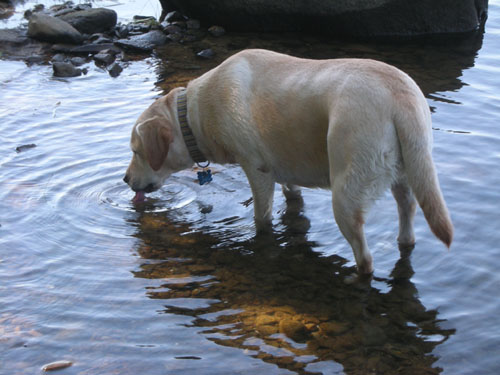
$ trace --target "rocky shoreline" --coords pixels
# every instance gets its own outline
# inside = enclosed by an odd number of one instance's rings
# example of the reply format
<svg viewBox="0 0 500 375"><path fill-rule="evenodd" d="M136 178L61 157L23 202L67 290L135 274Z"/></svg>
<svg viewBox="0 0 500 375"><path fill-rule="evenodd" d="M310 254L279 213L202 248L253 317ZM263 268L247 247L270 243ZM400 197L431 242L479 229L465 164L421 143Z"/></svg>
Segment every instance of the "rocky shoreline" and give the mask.
<svg viewBox="0 0 500 375"><path fill-rule="evenodd" d="M25 12L24 18L28 20L28 26L0 30L0 58L25 61L29 64L38 63L51 63L56 77L73 77L88 73L86 68L80 67L93 61L96 66L107 71L112 78L119 76L128 61L142 58L152 53L155 49L168 43L186 44L201 40L208 35L219 37L225 34L225 30L219 25L204 29L197 20L188 18L175 11L162 16L164 20L160 22L153 17L136 15L128 24L117 23L117 15L114 10L103 8L92 8L91 4L74 4L70 1L63 4L55 5L47 9L41 4ZM210 59L215 55L211 49L201 49L195 53L200 59ZM10 8L3 6L3 10Z"/></svg>

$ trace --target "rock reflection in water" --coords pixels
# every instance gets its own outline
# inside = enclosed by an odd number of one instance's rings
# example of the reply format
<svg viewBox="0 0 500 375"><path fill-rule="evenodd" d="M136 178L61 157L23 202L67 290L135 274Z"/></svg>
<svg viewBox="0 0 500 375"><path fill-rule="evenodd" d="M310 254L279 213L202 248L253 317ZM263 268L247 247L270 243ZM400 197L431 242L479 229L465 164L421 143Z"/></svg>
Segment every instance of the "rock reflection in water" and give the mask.
<svg viewBox="0 0 500 375"><path fill-rule="evenodd" d="M147 293L150 298L165 299L165 313L191 316L193 327L202 327L206 338L220 345L238 348L251 356L300 374L311 374L323 370L332 373L332 366L348 374L382 373L387 374L438 374L442 369L432 367L437 358L432 353L434 348L454 334L454 330L441 328L437 310L426 310L418 298L418 292L410 279L413 274L409 250L403 250L389 280L377 280L386 284L388 291L381 292L368 282L349 285L343 280L355 270L345 266L346 260L338 256L324 257L314 251L315 245L308 240L305 234L309 226L307 218L302 215L302 201L291 204L281 218L284 230L271 236L221 246L218 237L176 220L174 213L142 213L138 218L138 253L146 261L135 274L136 278L161 279L162 286L148 288Z"/></svg>
<svg viewBox="0 0 500 375"><path fill-rule="evenodd" d="M197 77L216 66L228 57L243 49L254 48L263 48L300 57L316 59L351 58L368 58L383 61L399 68L410 75L418 84L426 96L435 100L448 101L448 99L439 93L458 90L464 85L460 78L465 70L474 66L476 56L482 45L484 35L482 30L459 38L447 37L409 41L369 43L324 39L303 34L296 34L232 33L216 38L208 36L199 41L187 44L168 44L157 49L157 54L161 61L157 68L158 84L167 92L175 87L187 85L188 81ZM195 53L209 48L215 53L215 57L209 60L195 59Z"/></svg>

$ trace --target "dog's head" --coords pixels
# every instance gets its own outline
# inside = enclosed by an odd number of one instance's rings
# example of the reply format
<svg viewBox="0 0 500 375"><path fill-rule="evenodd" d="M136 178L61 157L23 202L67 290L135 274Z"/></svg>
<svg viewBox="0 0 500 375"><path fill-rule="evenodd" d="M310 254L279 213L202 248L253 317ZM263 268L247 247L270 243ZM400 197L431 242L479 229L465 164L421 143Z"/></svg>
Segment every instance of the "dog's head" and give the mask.
<svg viewBox="0 0 500 375"><path fill-rule="evenodd" d="M130 145L133 154L132 159L125 175L124 180L136 194L136 198L159 189L167 178L173 173L192 166L193 162L186 148L178 123L175 105L175 93L171 92L166 96L157 100L141 115L132 130Z"/></svg>

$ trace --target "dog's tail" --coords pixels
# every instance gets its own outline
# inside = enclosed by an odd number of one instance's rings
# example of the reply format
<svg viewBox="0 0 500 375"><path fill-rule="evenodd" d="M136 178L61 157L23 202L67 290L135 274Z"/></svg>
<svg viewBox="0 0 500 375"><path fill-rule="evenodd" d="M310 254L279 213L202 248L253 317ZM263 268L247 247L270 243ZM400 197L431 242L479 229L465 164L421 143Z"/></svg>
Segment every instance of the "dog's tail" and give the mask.
<svg viewBox="0 0 500 375"><path fill-rule="evenodd" d="M432 147L432 137L430 111L423 95L418 95L417 102L423 104L416 106L405 105L403 111L399 111L394 121L401 149L404 169L410 186L416 198L433 233L449 248L453 238L453 227L445 201L441 192L435 166L433 162L431 153Z"/></svg>

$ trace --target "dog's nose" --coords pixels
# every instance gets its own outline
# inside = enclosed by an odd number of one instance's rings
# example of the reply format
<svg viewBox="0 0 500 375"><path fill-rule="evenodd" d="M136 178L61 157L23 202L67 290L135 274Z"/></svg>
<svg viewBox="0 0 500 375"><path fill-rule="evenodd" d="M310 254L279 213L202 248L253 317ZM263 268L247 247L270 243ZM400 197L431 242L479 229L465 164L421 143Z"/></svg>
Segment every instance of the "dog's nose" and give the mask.
<svg viewBox="0 0 500 375"><path fill-rule="evenodd" d="M128 184L129 180L129 176L126 174L123 179L124 182Z"/></svg>

